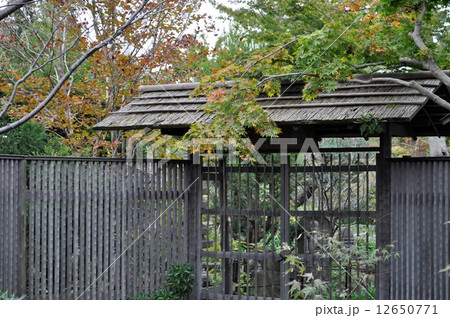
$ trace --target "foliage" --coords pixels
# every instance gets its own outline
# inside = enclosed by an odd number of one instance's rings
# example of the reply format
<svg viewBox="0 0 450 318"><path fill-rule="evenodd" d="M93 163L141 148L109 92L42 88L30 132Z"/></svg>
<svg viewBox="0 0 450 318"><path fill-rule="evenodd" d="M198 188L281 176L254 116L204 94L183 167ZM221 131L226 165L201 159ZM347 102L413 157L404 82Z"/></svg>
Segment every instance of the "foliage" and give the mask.
<svg viewBox="0 0 450 318"><path fill-rule="evenodd" d="M109 38L138 8L143 0L126 0L110 1L106 0L90 1L67 0L62 7L59 0L49 0L44 2L33 2L2 21L0 43L0 95L2 99L0 118L5 110L14 121L26 117L51 95L52 100L35 118L63 140L65 145L78 154L103 156L119 154L122 140L127 134L115 132L94 132L91 127L110 111L114 111L127 104L141 82L151 84L173 82L177 80L187 81L196 74L196 63L209 52L198 40L196 32L183 34L186 27L197 23L201 16L195 12L201 4L200 0L176 0L150 1L136 21L121 33L114 42L97 51L76 70L53 96L52 91L82 55Z"/></svg>
<svg viewBox="0 0 450 318"><path fill-rule="evenodd" d="M180 296L174 292L163 288L161 289L159 289L155 290L155 291L152 298L150 299L155 300L179 300L180 298Z"/></svg>
<svg viewBox="0 0 450 318"><path fill-rule="evenodd" d="M336 289L327 282L315 277L313 273L308 273L301 258L293 253L291 247L287 244L283 242L283 251L288 253L284 261L290 266L285 274L294 273L296 277L287 284L290 286L289 295L295 299L324 299L328 298L339 299L355 299L363 296L355 294L356 289L363 289L366 293L365 297L372 295L371 289L374 281L374 269L376 264L381 261L385 261L393 257L399 257L398 253L394 251L395 246L392 244L380 249L368 246L364 238L356 238L355 243L350 245L346 242L341 241L335 236L330 236L322 233L318 233L316 240L321 243L317 255L322 258L332 258L334 266L338 266L348 272L350 268L355 267L360 271L365 271L362 275L357 278L350 276L353 281L354 290L344 290L337 296ZM330 291L333 293L331 296Z"/></svg>
<svg viewBox="0 0 450 318"><path fill-rule="evenodd" d="M25 155L68 155L68 149L58 140L47 134L43 125L35 122L28 122L18 128L0 135L0 154ZM0 125L4 125L10 121L6 119L0 121Z"/></svg>
<svg viewBox="0 0 450 318"><path fill-rule="evenodd" d="M25 299L25 295L18 297L14 295L15 294L9 295L8 289L4 291L0 290L0 300L21 300Z"/></svg>
<svg viewBox="0 0 450 318"><path fill-rule="evenodd" d="M166 277L166 281L169 291L181 298L185 295L187 295L192 292L194 284L194 270L192 264L171 264L169 270L169 271Z"/></svg>
<svg viewBox="0 0 450 318"><path fill-rule="evenodd" d="M324 0L301 2L289 0L234 0L232 6L217 4L218 8L232 20L232 30L218 41L217 54L207 75L201 79L202 87L207 83L212 84L230 80L236 83L232 89L225 89L220 85L210 85L204 93L210 100L204 110L214 117L211 124L193 125L186 138L214 138L223 139L245 157L252 156L245 141L250 132L265 136L275 137L279 132L254 99L261 93L274 95L279 93L279 78L273 74L286 74L283 78L306 83L302 93L305 100L314 99L319 93L332 91L340 81L351 80L355 73L384 73L389 79L389 73L416 70L432 70L435 76L442 69L449 68L450 54L448 50L450 40L448 29L450 18L447 1L417 1ZM381 133L372 115L368 123L362 123L363 135ZM230 55L223 43L232 43L230 51L238 54ZM203 151L211 153L213 146L207 146ZM447 75L440 74L442 80L450 81ZM421 44L418 38L422 39L425 45ZM396 82L402 85L408 82Z"/></svg>
<svg viewBox="0 0 450 318"><path fill-rule="evenodd" d="M429 144L427 138L420 137L415 140L411 138L394 137L392 140L392 157L397 158L397 157L410 156L422 157L426 156L429 152Z"/></svg>
<svg viewBox="0 0 450 318"><path fill-rule="evenodd" d="M166 287L155 290L152 296L150 293L142 292L133 297L127 297L126 300L177 300L182 299L190 293L192 292L194 285L194 270L192 264L172 264L169 268L168 274L166 276Z"/></svg>
<svg viewBox="0 0 450 318"><path fill-rule="evenodd" d="M151 300L152 298L150 293L140 292L135 295L137 296L131 297L127 296L126 299L127 300Z"/></svg>
<svg viewBox="0 0 450 318"><path fill-rule="evenodd" d="M364 115L359 119L356 122L360 124L360 131L362 136L367 139L371 136L376 135L382 132L383 130L380 124L380 119L376 118L372 115L368 115Z"/></svg>

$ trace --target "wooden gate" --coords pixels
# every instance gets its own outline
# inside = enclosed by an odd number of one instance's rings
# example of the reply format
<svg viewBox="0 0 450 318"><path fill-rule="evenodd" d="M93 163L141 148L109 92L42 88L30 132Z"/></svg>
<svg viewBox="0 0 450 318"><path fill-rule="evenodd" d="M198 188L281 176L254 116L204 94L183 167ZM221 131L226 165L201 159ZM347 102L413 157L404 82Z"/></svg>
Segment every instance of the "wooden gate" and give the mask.
<svg viewBox="0 0 450 318"><path fill-rule="evenodd" d="M316 279L326 282L321 294L326 299L340 298L347 293L349 298L374 298L374 267L349 260L344 262L332 253L326 253L324 245L330 238L342 243L343 248L351 248L358 242L366 247L368 256L371 249L375 249L375 213L376 199L374 154L348 154L324 154L315 157L305 154L287 157L272 155L264 157L264 162L250 165L243 162L231 162L227 159L207 161L202 168L202 190L201 227L198 232L201 237L201 249L198 267L202 273L201 299L285 299L290 297L288 282L295 280L306 286L307 276L299 276L295 272L287 275L288 265L284 260L289 253L299 256L306 267L305 274L310 274Z"/></svg>

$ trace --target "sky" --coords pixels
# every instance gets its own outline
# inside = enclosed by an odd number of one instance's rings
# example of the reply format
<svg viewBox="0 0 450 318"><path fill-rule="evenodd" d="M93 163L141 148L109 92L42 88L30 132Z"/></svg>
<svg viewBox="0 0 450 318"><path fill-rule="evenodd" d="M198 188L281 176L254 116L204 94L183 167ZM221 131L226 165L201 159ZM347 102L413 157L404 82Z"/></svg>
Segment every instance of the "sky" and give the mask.
<svg viewBox="0 0 450 318"><path fill-rule="evenodd" d="M224 32L222 31L227 30L228 26L226 22L218 18L220 14L208 0L205 0L205 2L202 6L200 10L201 13L206 13L212 17L212 18L215 22L215 26L218 31L218 32L214 34L210 33L207 34L207 41L211 48L212 47L214 46L219 36ZM221 0L220 3L229 5L229 1L227 0Z"/></svg>
<svg viewBox="0 0 450 318"><path fill-rule="evenodd" d="M210 47L214 47L218 37L222 34L224 30L227 30L228 26L226 22L218 18L220 14L214 7L209 0L203 0L206 2L202 6L200 10L201 13L207 13L215 22L215 26L218 31L216 34L210 33L207 34L207 41ZM230 6L229 0L218 0L218 2L222 4L226 4ZM8 0L0 0L0 9L2 9L2 6L6 4Z"/></svg>

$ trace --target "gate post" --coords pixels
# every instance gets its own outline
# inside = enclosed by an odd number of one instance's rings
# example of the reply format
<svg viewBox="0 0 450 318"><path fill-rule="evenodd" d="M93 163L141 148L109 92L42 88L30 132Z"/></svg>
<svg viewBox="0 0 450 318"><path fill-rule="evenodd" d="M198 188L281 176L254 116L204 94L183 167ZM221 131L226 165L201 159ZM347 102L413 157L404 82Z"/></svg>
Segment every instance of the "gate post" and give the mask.
<svg viewBox="0 0 450 318"><path fill-rule="evenodd" d="M189 295L189 299L199 300L202 286L201 252L201 199L202 188L201 173L201 163L193 163L192 161L185 165L185 196L186 200L185 219L187 223L187 257L188 263L194 267L195 278L193 292Z"/></svg>
<svg viewBox="0 0 450 318"><path fill-rule="evenodd" d="M390 163L388 160L391 156L391 127L387 122L384 131L380 137L380 152L377 156L376 169L376 204L377 208L376 227L376 248L384 248L391 243L391 211L390 207L391 199L391 178ZM380 261L376 267L376 299L381 300L386 300L390 299L390 260L386 261Z"/></svg>
<svg viewBox="0 0 450 318"><path fill-rule="evenodd" d="M280 230L281 242L289 243L289 221L290 217L289 213L290 203L289 161L289 157L287 155L286 158L287 162L283 163L283 160L281 160L280 169L280 173L281 185L280 189L281 195L281 211ZM288 265L284 261L283 257L280 262L280 299L288 299L288 290L289 276L285 273L288 269Z"/></svg>
<svg viewBox="0 0 450 318"><path fill-rule="evenodd" d="M222 212L221 221L221 245L223 252L231 252L232 250L230 242L231 230L231 222L226 214L227 206L227 180L226 157L219 161L218 171L219 175L219 198L220 208ZM225 256L222 260L222 274L223 290L225 295L231 295L233 291L232 270L232 262L230 258L225 258Z"/></svg>

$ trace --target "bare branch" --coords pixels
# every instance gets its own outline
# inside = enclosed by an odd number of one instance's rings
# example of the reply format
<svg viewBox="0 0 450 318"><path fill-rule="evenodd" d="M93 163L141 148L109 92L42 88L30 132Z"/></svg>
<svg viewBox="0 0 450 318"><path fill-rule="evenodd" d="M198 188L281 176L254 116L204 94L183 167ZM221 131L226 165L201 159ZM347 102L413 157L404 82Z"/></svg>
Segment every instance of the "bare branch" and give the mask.
<svg viewBox="0 0 450 318"><path fill-rule="evenodd" d="M414 66L414 67L427 68L426 62L412 58L406 57L402 58L400 58L399 61L404 64Z"/></svg>
<svg viewBox="0 0 450 318"><path fill-rule="evenodd" d="M401 85L407 87L415 89L425 96L427 97L437 104L446 109L450 111L450 103L446 101L430 91L425 88L415 81L405 81L400 79L388 77L382 77L378 78L373 78L369 80L352 79L348 81L363 84L369 84L375 82L389 82Z"/></svg>
<svg viewBox="0 0 450 318"><path fill-rule="evenodd" d="M384 65L385 63L386 62L381 62L367 63L359 65L353 64L349 62L344 63L356 69L363 69L368 67Z"/></svg>
<svg viewBox="0 0 450 318"><path fill-rule="evenodd" d="M292 76L307 76L320 78L320 75L311 73L306 73L303 71L304 72L287 73L281 74L277 74L265 76L258 82L258 85L260 85L265 82L275 78L287 77Z"/></svg>
<svg viewBox="0 0 450 318"><path fill-rule="evenodd" d="M411 33L409 33L409 35L414 41L420 50L423 50L427 48L421 36L421 29L423 20L425 16L426 10L426 5L424 0L422 0L421 3L421 12L418 19L416 20L415 25L414 31Z"/></svg>
<svg viewBox="0 0 450 318"><path fill-rule="evenodd" d="M134 11L130 18L109 37L96 45L84 53L70 68L58 82L52 90L42 102L28 114L20 119L0 128L0 133L4 133L21 125L31 119L49 104L64 84L79 67L91 56L96 52L113 42L117 38L122 35L125 30L131 25L133 24L136 19L139 19L139 15L143 12L150 0L143 0L139 8ZM157 4L164 9L153 10L153 14L157 14L157 12L167 10L164 6L165 0Z"/></svg>
<svg viewBox="0 0 450 318"><path fill-rule="evenodd" d="M57 30L63 21L67 16L67 14L57 25L48 41L44 44L41 51L31 64L27 73L21 78L15 82L14 87L8 102L4 105L3 109L0 113L0 118L2 118L6 113L11 106L16 96L19 85L26 81L29 77L37 71L43 69L47 65L60 57L72 49L83 34L79 35L73 42L68 49L62 52L56 57L53 56L42 64L38 64L39 59L42 57L47 47L50 43L53 38L55 30Z"/></svg>
<svg viewBox="0 0 450 318"><path fill-rule="evenodd" d="M436 63L432 57L427 57L424 61L420 61L415 59L403 58L414 64L423 66L427 69L438 79L443 82L444 85L446 85L448 91L450 92L450 77L442 70L440 68ZM416 20L415 25L414 31L408 34L413 40L418 48L421 50L427 50L427 47L424 42L421 35L421 29L423 20L425 16L426 10L426 1L422 0L420 4L421 4L421 12L418 19Z"/></svg>

